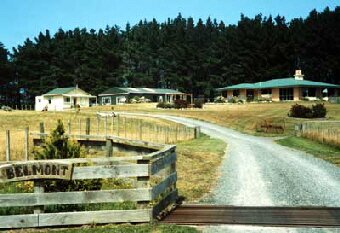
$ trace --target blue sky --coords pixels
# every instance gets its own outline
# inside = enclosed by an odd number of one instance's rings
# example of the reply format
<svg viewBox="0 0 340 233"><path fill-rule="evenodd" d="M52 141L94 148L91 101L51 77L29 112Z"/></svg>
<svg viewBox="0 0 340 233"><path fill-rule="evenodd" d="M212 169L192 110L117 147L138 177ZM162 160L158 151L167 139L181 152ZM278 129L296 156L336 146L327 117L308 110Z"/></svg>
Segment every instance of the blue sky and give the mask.
<svg viewBox="0 0 340 233"><path fill-rule="evenodd" d="M205 19L209 16L223 21L228 24L233 24L238 22L241 12L250 18L261 12L265 16L271 14L275 16L279 14L286 17L288 20L298 17L306 17L310 11L314 8L321 12L327 5L333 10L340 2L339 0L223 0L133 0L22 0L0 0L0 41L9 49L23 43L26 38L33 38L41 31L49 29L53 35L59 27L65 30L72 29L76 27L91 29L105 28L106 25L117 25L124 29L126 23L136 24L141 19L145 18L149 20L155 18L160 22L164 22L168 17L175 18L180 11L183 17L193 17L196 23L199 18Z"/></svg>

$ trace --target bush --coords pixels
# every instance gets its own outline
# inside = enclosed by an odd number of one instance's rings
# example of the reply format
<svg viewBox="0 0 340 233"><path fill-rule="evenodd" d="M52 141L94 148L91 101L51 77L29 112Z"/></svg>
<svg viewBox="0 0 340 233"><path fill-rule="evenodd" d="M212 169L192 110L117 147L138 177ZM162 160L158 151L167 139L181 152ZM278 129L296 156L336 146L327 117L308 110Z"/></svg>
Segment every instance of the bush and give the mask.
<svg viewBox="0 0 340 233"><path fill-rule="evenodd" d="M317 104L312 106L311 108L303 105L296 104L292 106L288 115L288 116L292 117L305 118L318 118L325 117L327 112L326 108L325 108L324 104Z"/></svg>
<svg viewBox="0 0 340 233"><path fill-rule="evenodd" d="M80 146L78 143L70 141L68 139L64 134L65 132L63 124L60 119L58 120L57 127L52 131L50 136L46 140L41 150L34 150L33 153L35 159L56 159L79 158L84 157ZM100 190L102 185L100 180L79 180L75 181L59 180L54 180L50 181L44 181L45 192L60 192L73 191L96 190Z"/></svg>
<svg viewBox="0 0 340 233"><path fill-rule="evenodd" d="M165 102L160 102L155 106L158 108L165 108Z"/></svg>
<svg viewBox="0 0 340 233"><path fill-rule="evenodd" d="M176 109L180 109L187 108L188 106L188 105L187 101L179 99L177 100L175 100L174 104L174 108Z"/></svg>
<svg viewBox="0 0 340 233"><path fill-rule="evenodd" d="M226 101L226 99L222 96L218 96L214 98L214 103L225 103Z"/></svg>
<svg viewBox="0 0 340 233"><path fill-rule="evenodd" d="M163 102L159 102L156 107L158 108L169 109L174 108L174 105L170 103Z"/></svg>
<svg viewBox="0 0 340 233"><path fill-rule="evenodd" d="M325 108L324 104L318 103L320 104L313 105L312 108L313 117L316 118L321 118L326 116L327 112L326 107Z"/></svg>
<svg viewBox="0 0 340 233"><path fill-rule="evenodd" d="M6 111L12 111L12 108L8 106L3 105L1 108L1 110Z"/></svg>
<svg viewBox="0 0 340 233"><path fill-rule="evenodd" d="M230 98L228 99L228 103L237 103L237 98L235 97Z"/></svg>
<svg viewBox="0 0 340 233"><path fill-rule="evenodd" d="M194 108L201 108L202 110L203 106L203 101L199 100L195 100L197 101L194 101Z"/></svg>

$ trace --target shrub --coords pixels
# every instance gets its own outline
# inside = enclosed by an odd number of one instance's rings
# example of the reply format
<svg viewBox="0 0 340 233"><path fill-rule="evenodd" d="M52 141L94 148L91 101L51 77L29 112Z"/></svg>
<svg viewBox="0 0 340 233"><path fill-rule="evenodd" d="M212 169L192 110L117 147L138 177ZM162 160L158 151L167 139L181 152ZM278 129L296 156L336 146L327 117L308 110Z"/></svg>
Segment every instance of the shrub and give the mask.
<svg viewBox="0 0 340 233"><path fill-rule="evenodd" d="M291 117L306 118L316 118L325 117L327 112L326 108L325 108L324 104L317 104L312 106L311 108L303 105L296 104L292 106L288 115Z"/></svg>
<svg viewBox="0 0 340 233"><path fill-rule="evenodd" d="M194 101L194 108L201 108L202 110L203 106L203 101L199 100L195 100L197 101Z"/></svg>
<svg viewBox="0 0 340 233"><path fill-rule="evenodd" d="M8 106L3 105L1 108L1 110L6 111L12 111L12 108Z"/></svg>
<svg viewBox="0 0 340 233"><path fill-rule="evenodd" d="M226 101L226 99L222 96L218 96L214 98L214 102L217 103L225 103Z"/></svg>
<svg viewBox="0 0 340 233"><path fill-rule="evenodd" d="M65 132L63 124L60 119L58 120L57 127L52 131L50 135L46 140L41 150L34 150L33 152L35 159L56 159L79 158L84 157L80 146L78 143L70 141L68 139L64 134ZM59 180L45 181L44 180L45 192L58 192L73 191L94 190L100 190L102 185L100 180L79 180L75 181Z"/></svg>
<svg viewBox="0 0 340 233"><path fill-rule="evenodd" d="M174 104L174 108L179 109L187 108L188 106L188 105L187 101L179 99L177 100L175 100Z"/></svg>
<svg viewBox="0 0 340 233"><path fill-rule="evenodd" d="M324 104L318 103L320 104L313 105L312 108L313 117L316 118L321 118L326 116L327 112L326 107L325 108Z"/></svg>
<svg viewBox="0 0 340 233"><path fill-rule="evenodd" d="M174 108L174 105L170 103L163 102L159 102L156 107L158 108L169 109Z"/></svg>
<svg viewBox="0 0 340 233"><path fill-rule="evenodd" d="M155 106L158 108L165 108L165 102L160 102Z"/></svg>
<svg viewBox="0 0 340 233"><path fill-rule="evenodd" d="M237 103L237 99L234 97L228 99L228 103Z"/></svg>

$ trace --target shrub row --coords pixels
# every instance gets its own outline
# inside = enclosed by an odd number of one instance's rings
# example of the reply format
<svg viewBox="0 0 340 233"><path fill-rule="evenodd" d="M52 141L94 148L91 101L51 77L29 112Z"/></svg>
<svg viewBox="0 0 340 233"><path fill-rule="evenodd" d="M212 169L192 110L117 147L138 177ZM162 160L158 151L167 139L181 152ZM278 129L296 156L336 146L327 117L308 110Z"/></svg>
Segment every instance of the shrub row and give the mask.
<svg viewBox="0 0 340 233"><path fill-rule="evenodd" d="M187 101L183 100L175 100L174 103L159 102L157 105L157 108L172 109L172 108L177 109L183 109L188 108L189 104ZM198 101L200 100L196 101L195 100L193 107L196 108L202 108L203 106L203 101Z"/></svg>
<svg viewBox="0 0 340 233"><path fill-rule="evenodd" d="M320 104L312 105L312 107L308 107L303 105L296 104L292 106L291 107L290 111L288 114L289 117L306 118L321 118L326 116L327 112L326 108L325 108L324 104L318 103Z"/></svg>

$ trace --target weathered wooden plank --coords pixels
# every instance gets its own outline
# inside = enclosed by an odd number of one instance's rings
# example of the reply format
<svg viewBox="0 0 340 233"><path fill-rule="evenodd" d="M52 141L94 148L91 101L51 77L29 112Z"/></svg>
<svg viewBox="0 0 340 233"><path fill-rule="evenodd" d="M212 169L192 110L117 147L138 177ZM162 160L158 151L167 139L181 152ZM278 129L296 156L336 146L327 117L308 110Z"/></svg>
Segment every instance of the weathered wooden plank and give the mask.
<svg viewBox="0 0 340 233"><path fill-rule="evenodd" d="M175 152L176 148L176 146L174 145L164 145L164 147L158 151L145 155L143 158L144 159L154 160Z"/></svg>
<svg viewBox="0 0 340 233"><path fill-rule="evenodd" d="M74 171L72 179L74 180L83 179L87 179L110 178L117 178L145 176L149 176L149 166L146 164L133 164L129 165L114 165L96 166L78 167L74 167Z"/></svg>
<svg viewBox="0 0 340 233"><path fill-rule="evenodd" d="M167 188L174 184L177 180L177 174L178 173L174 172L164 180L154 187L152 189L152 199L153 199L157 198L160 194L165 192Z"/></svg>
<svg viewBox="0 0 340 233"><path fill-rule="evenodd" d="M39 226L42 227L51 226L72 225L95 224L112 223L121 223L130 222L134 223L145 222L149 222L151 219L151 209L142 209L138 210L114 210L94 211L72 212L57 213L45 214L39 214Z"/></svg>
<svg viewBox="0 0 340 233"><path fill-rule="evenodd" d="M74 134L68 135L70 134L66 134L64 135L69 137L76 138L82 139L80 138L91 139L99 139L104 140L109 139L113 140L114 143L118 143L125 144L133 146L147 147L148 148L156 149L158 150L163 148L168 145L150 142L139 140L133 140L115 136L109 135L88 135L78 134ZM30 135L35 136L43 136L45 137L49 135L50 134L44 133L30 133Z"/></svg>
<svg viewBox="0 0 340 233"><path fill-rule="evenodd" d="M153 208L153 217L156 217L163 211L171 204L176 203L176 202L178 198L178 193L177 189L171 192L163 199L156 205Z"/></svg>
<svg viewBox="0 0 340 233"><path fill-rule="evenodd" d="M30 214L28 215L16 215L4 216L0 216L0 229L22 228L34 227L38 227L38 214Z"/></svg>
<svg viewBox="0 0 340 233"><path fill-rule="evenodd" d="M133 161L140 160L144 157L142 156L127 156L125 157L115 157L105 158L107 157L99 158L81 158L67 159L63 159L43 160L35 160L35 162L37 162L42 161L47 162L47 161L52 163L57 162L67 162L77 164L85 164L85 163L101 165L116 163L118 164L125 161ZM22 163L22 161L14 161L6 162L2 161L1 163L0 161L0 165L3 164Z"/></svg>
<svg viewBox="0 0 340 233"><path fill-rule="evenodd" d="M38 160L36 161L26 161L19 163L15 163L0 165L0 182L6 182L26 180L39 179L49 178L50 179L66 179L70 181L73 169L73 164L65 161L66 160L56 160L52 163L50 162L51 160Z"/></svg>
<svg viewBox="0 0 340 233"><path fill-rule="evenodd" d="M34 182L34 193L37 194L43 194L45 190L44 183L40 180L38 180ZM44 212L44 206L42 205L38 205L40 206L35 206L34 210L34 214L39 214Z"/></svg>
<svg viewBox="0 0 340 233"><path fill-rule="evenodd" d="M100 203L118 202L131 201L151 201L151 190L148 188L140 188L138 189L120 189L112 190L92 191L70 192L43 193L31 193L9 194L0 194L0 207L26 206L53 205L58 204L77 204Z"/></svg>
<svg viewBox="0 0 340 233"><path fill-rule="evenodd" d="M165 156L158 159L157 160L152 162L151 167L151 173L152 175L157 173L161 170L168 166L169 166L174 163L175 163L177 158L176 153L172 153L172 154L165 155Z"/></svg>

